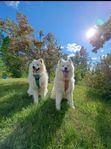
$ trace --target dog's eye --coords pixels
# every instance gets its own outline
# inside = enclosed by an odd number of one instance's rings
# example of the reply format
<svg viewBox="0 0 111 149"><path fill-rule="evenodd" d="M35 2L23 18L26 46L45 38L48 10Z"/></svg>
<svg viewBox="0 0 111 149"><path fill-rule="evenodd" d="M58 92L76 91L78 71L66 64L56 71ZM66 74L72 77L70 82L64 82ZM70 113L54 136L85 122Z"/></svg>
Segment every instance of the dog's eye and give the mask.
<svg viewBox="0 0 111 149"><path fill-rule="evenodd" d="M39 64L36 65L39 66Z"/></svg>
<svg viewBox="0 0 111 149"><path fill-rule="evenodd" d="M64 67L64 65L61 66Z"/></svg>

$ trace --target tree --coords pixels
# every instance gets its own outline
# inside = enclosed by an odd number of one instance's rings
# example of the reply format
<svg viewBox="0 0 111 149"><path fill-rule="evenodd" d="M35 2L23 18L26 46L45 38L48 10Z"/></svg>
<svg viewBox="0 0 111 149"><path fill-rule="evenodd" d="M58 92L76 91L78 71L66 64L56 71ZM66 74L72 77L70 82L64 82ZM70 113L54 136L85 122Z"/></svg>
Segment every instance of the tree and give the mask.
<svg viewBox="0 0 111 149"><path fill-rule="evenodd" d="M53 34L52 33L48 33L44 38L43 41L44 39L44 50L46 46L47 47L45 51L43 51L43 55L42 57L44 58L46 65L48 73L51 79L51 75L53 78L55 69L57 63L61 56L61 51L60 46L58 46L57 42ZM49 80L50 82L50 79Z"/></svg>
<svg viewBox="0 0 111 149"><path fill-rule="evenodd" d="M2 58L0 56L0 78L4 76L5 74L6 76L6 71Z"/></svg>
<svg viewBox="0 0 111 149"><path fill-rule="evenodd" d="M106 55L108 56L101 58L101 59L100 63L97 64L94 69L89 72L86 76L86 82L88 86L94 89L96 89L96 91L98 91L101 96L105 99L111 99L111 53L109 54Z"/></svg>
<svg viewBox="0 0 111 149"><path fill-rule="evenodd" d="M31 44L30 35L33 31L33 30L28 23L26 16L22 15L21 13L17 13L17 23L13 22L10 18L6 18L6 20L0 20L0 30L4 36L3 39L2 45L1 47L1 51L3 56L2 57L6 66L11 73L12 73L12 76L17 77L21 77L22 64L27 60L27 55L26 57L25 53L28 53L29 47Z"/></svg>
<svg viewBox="0 0 111 149"><path fill-rule="evenodd" d="M71 57L72 60L74 64L75 68L75 76L76 82L77 82L83 79L88 69L88 55L85 48L82 46L79 52L76 52L74 57Z"/></svg>
<svg viewBox="0 0 111 149"><path fill-rule="evenodd" d="M38 32L38 35L36 39L34 36L34 30L29 23L27 17L21 13L17 13L17 22L13 22L10 18L6 18L5 20L0 19L0 33L1 33L6 36L4 36L2 41L3 41L0 49L3 54L3 59L7 68L12 74L12 76L17 77L21 77L22 73L22 71L27 71L27 64L30 63L35 57L35 59L43 57L46 62L49 75L51 74L54 62L56 63L59 57L60 53L60 49L54 36L51 32L46 35L45 36L42 30Z"/></svg>
<svg viewBox="0 0 111 149"><path fill-rule="evenodd" d="M108 21L101 25L97 25L96 27L96 31L95 35L91 38L89 40L92 46L93 46L93 50L91 51L96 52L97 52L97 50L103 47L105 43L111 39L111 16L108 20Z"/></svg>

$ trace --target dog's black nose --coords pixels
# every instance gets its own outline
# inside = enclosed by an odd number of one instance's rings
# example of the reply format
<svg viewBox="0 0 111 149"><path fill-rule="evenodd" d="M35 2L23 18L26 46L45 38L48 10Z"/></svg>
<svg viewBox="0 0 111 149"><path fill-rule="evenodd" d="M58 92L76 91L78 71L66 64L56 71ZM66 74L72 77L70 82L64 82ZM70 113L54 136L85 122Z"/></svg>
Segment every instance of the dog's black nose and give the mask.
<svg viewBox="0 0 111 149"><path fill-rule="evenodd" d="M33 66L33 69L35 69L35 66Z"/></svg>
<svg viewBox="0 0 111 149"><path fill-rule="evenodd" d="M65 70L67 70L67 67L65 67Z"/></svg>

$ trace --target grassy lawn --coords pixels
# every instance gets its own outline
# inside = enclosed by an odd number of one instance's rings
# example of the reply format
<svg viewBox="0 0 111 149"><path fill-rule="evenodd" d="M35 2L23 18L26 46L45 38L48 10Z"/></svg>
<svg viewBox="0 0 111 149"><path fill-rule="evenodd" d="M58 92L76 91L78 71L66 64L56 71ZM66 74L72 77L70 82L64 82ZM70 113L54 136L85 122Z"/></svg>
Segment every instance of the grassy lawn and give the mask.
<svg viewBox="0 0 111 149"><path fill-rule="evenodd" d="M55 103L50 97L50 92L52 88L52 85L49 85L49 92L46 99L40 101L38 105L33 104L32 98L27 95L27 91L28 87L27 80L23 79L11 79L7 80L1 80L0 83L0 149L111 149L111 102L104 102L100 100L98 96L90 94L85 86L77 85L74 92L75 110L71 109L67 104L64 99L62 103L62 108L60 112L55 111Z"/></svg>

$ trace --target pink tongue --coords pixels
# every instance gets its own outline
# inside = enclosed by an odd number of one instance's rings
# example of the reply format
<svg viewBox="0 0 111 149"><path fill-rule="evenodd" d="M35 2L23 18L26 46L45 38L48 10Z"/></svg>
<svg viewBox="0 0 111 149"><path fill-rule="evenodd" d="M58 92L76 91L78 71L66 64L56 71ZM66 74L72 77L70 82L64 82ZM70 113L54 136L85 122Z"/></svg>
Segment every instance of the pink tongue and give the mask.
<svg viewBox="0 0 111 149"><path fill-rule="evenodd" d="M63 72L64 77L67 77L68 76L68 72Z"/></svg>

